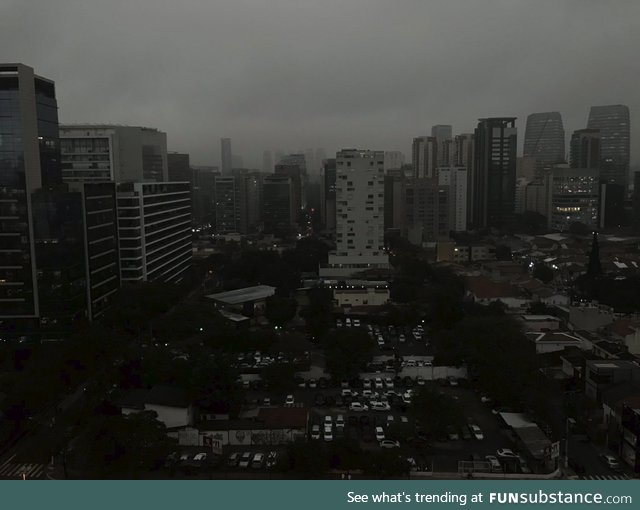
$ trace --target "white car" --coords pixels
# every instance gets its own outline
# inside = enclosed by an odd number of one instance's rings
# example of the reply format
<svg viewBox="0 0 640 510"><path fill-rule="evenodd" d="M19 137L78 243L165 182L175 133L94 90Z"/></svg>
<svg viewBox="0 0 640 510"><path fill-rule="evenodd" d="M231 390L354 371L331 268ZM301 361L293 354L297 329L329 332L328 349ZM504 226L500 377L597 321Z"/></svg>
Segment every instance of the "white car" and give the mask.
<svg viewBox="0 0 640 510"><path fill-rule="evenodd" d="M399 342L404 343L406 340L406 338L404 334L400 334L399 337Z"/></svg>
<svg viewBox="0 0 640 510"><path fill-rule="evenodd" d="M326 441L328 442L333 440L333 435L332 428L330 425L326 425L324 429L324 441Z"/></svg>
<svg viewBox="0 0 640 510"><path fill-rule="evenodd" d="M294 396L290 394L289 396L288 394L285 400L285 407L293 407L295 403L295 401Z"/></svg>
<svg viewBox="0 0 640 510"><path fill-rule="evenodd" d="M469 429L474 437L478 440L483 440L484 438L482 430L478 426L474 424L469 424Z"/></svg>
<svg viewBox="0 0 640 510"><path fill-rule="evenodd" d="M383 429L381 426L377 426L375 429L376 440L381 441L385 440L385 434Z"/></svg>
<svg viewBox="0 0 640 510"><path fill-rule="evenodd" d="M360 403L361 402L352 402L349 407L349 410L353 412L361 412L368 411L368 406Z"/></svg>
<svg viewBox="0 0 640 510"><path fill-rule="evenodd" d="M488 463L489 461L492 472L501 472L502 468L498 460L495 456L491 455L487 455L485 458Z"/></svg>
<svg viewBox="0 0 640 510"><path fill-rule="evenodd" d="M371 389L371 381L368 379L364 379L363 382L363 388L366 389Z"/></svg>
<svg viewBox="0 0 640 510"><path fill-rule="evenodd" d="M336 428L344 428L345 424L343 415L338 415L336 419Z"/></svg>
<svg viewBox="0 0 640 510"><path fill-rule="evenodd" d="M497 452L496 453L498 457L509 458L517 458L517 456L511 449L504 448L497 450Z"/></svg>
<svg viewBox="0 0 640 510"><path fill-rule="evenodd" d="M353 322L353 326L355 327L359 327L360 325L360 320L358 319L354 319Z"/></svg>
<svg viewBox="0 0 640 510"><path fill-rule="evenodd" d="M384 388L382 379L380 378L376 378L375 381L375 388L378 389L382 389Z"/></svg>
<svg viewBox="0 0 640 510"><path fill-rule="evenodd" d="M311 437L312 439L316 440L320 438L320 429L319 425L316 424L312 426Z"/></svg>
<svg viewBox="0 0 640 510"><path fill-rule="evenodd" d="M363 398L365 398L369 399L373 398L374 393L369 389L364 389L362 393Z"/></svg>
<svg viewBox="0 0 640 510"><path fill-rule="evenodd" d="M328 425L332 425L333 422L332 417L331 415L325 415L324 420L325 427Z"/></svg>
<svg viewBox="0 0 640 510"><path fill-rule="evenodd" d="M385 412L390 410L390 406L388 404L381 402L376 401L371 403L371 410L376 411L381 411Z"/></svg>
<svg viewBox="0 0 640 510"><path fill-rule="evenodd" d="M201 462L207 459L207 454L205 453L199 453L195 455L193 459L195 461L199 461Z"/></svg>
<svg viewBox="0 0 640 510"><path fill-rule="evenodd" d="M394 388L394 384L393 380L389 377L386 377L385 380L385 384L389 389Z"/></svg>
<svg viewBox="0 0 640 510"><path fill-rule="evenodd" d="M381 448L399 448L401 444L397 441L390 440L388 439L384 439L379 442Z"/></svg>

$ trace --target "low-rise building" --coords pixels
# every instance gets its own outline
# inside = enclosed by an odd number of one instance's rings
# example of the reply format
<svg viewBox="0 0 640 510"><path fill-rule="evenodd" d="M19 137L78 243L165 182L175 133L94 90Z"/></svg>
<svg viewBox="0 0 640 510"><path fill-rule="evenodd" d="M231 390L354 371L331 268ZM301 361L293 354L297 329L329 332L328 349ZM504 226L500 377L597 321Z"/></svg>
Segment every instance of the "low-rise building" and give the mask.
<svg viewBox="0 0 640 510"><path fill-rule="evenodd" d="M261 314L266 306L266 299L275 294L275 287L264 285L249 287L208 295L207 298L212 300L217 308L241 314L247 317L251 317Z"/></svg>
<svg viewBox="0 0 640 510"><path fill-rule="evenodd" d="M581 346L581 340L578 338L567 333L556 331L551 332L528 332L524 334L535 346L536 354L542 354L551 352L562 351L567 348L575 347L580 348Z"/></svg>
<svg viewBox="0 0 640 510"><path fill-rule="evenodd" d="M149 389L138 389L134 390L124 397L120 402L120 407L123 415L144 411L152 411L156 412L158 421L162 422L169 430L187 427L193 424L194 414L194 408L186 390L174 387L162 385L157 385Z"/></svg>

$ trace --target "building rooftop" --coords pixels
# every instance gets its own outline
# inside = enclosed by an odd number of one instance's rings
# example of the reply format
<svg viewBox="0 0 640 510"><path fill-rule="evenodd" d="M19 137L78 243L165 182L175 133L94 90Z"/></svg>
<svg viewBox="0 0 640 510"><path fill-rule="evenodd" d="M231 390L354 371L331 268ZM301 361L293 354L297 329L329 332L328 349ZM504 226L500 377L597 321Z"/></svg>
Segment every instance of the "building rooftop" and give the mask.
<svg viewBox="0 0 640 510"><path fill-rule="evenodd" d="M220 302L231 305L262 300L275 294L275 287L264 285L259 285L257 286L250 287L209 295L205 296L208 298Z"/></svg>

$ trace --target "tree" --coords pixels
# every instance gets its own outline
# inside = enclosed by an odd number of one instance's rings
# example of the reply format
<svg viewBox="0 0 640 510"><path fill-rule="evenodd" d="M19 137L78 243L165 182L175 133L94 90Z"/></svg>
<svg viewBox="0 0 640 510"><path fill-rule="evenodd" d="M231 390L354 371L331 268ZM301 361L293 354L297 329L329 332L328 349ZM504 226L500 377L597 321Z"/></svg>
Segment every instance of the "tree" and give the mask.
<svg viewBox="0 0 640 510"><path fill-rule="evenodd" d="M329 458L328 453L323 444L316 441L308 442L298 440L288 444L286 452L289 463L288 468L301 475L311 478L318 478L325 474L329 466Z"/></svg>
<svg viewBox="0 0 640 510"><path fill-rule="evenodd" d="M280 296L276 294L267 298L266 303L265 315L272 325L279 327L284 327L295 315L297 307L297 302L293 299L286 297Z"/></svg>
<svg viewBox="0 0 640 510"><path fill-rule="evenodd" d="M410 411L414 418L418 421L423 432L431 437L444 432L451 426L458 427L464 423L464 418L462 412L453 398L443 393L440 393L433 389L423 387L413 396Z"/></svg>
<svg viewBox="0 0 640 510"><path fill-rule="evenodd" d="M333 294L331 289L316 287L309 291L309 306L300 313L305 319L308 331L314 339L320 339L333 325Z"/></svg>
<svg viewBox="0 0 640 510"><path fill-rule="evenodd" d="M536 263L533 269L532 273L533 277L539 279L544 283L548 283L553 280L554 276L554 272L550 267L543 263Z"/></svg>
<svg viewBox="0 0 640 510"><path fill-rule="evenodd" d="M400 476L408 476L410 470L410 466L406 458L393 450L373 451L365 465L365 472L370 475L377 475L382 479Z"/></svg>
<svg viewBox="0 0 640 510"><path fill-rule="evenodd" d="M367 363L371 358L374 342L363 328L344 328L326 337L324 341L324 345L326 368L335 380L352 379L358 376L359 372L365 368Z"/></svg>
<svg viewBox="0 0 640 510"><path fill-rule="evenodd" d="M569 225L568 230L569 233L579 236L587 236L591 233L592 229L584 223L578 222L574 222Z"/></svg>
<svg viewBox="0 0 640 510"><path fill-rule="evenodd" d="M157 420L157 414L151 410L127 415L95 415L91 417L79 435L72 443L72 451L68 461L74 467L82 472L101 477L133 478L141 471L153 468L159 465L171 450L174 444L168 437L165 425Z"/></svg>
<svg viewBox="0 0 640 510"><path fill-rule="evenodd" d="M294 389L296 386L295 378L296 370L295 366L291 363L274 363L263 368L261 374L263 380L271 391L285 392Z"/></svg>

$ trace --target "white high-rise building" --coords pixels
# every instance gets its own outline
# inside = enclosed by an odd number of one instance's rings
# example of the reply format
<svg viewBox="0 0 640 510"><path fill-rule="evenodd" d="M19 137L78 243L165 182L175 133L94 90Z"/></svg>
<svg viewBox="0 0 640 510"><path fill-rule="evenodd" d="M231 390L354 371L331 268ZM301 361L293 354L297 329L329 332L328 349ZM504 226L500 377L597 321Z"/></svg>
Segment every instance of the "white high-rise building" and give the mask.
<svg viewBox="0 0 640 510"><path fill-rule="evenodd" d="M444 167L438 169L438 183L449 187L449 213L450 229L459 232L467 230L467 207L468 203L467 199L468 187L467 168L463 166L455 166L453 167Z"/></svg>
<svg viewBox="0 0 640 510"><path fill-rule="evenodd" d="M330 254L327 265L320 265L319 276L332 278L349 277L357 273L371 269L389 269L389 260L384 248L384 151L345 149L336 154L336 251Z"/></svg>
<svg viewBox="0 0 640 510"><path fill-rule="evenodd" d="M399 151L384 151L384 162L385 172L390 170L399 169L403 166L405 162L405 158L403 153Z"/></svg>

